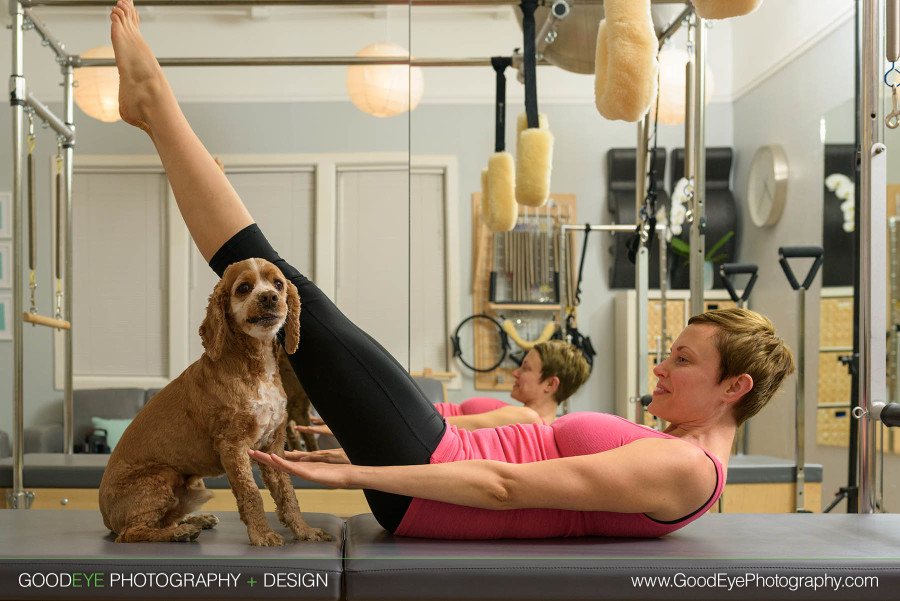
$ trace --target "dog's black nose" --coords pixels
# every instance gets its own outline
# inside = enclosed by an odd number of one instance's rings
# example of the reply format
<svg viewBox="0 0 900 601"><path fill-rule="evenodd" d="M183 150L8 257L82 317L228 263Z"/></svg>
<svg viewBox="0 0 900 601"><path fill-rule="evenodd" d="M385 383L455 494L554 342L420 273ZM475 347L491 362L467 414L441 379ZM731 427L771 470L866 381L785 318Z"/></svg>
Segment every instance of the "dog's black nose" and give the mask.
<svg viewBox="0 0 900 601"><path fill-rule="evenodd" d="M261 293L258 298L259 302L264 305L275 305L278 301L278 293L275 291L267 291Z"/></svg>

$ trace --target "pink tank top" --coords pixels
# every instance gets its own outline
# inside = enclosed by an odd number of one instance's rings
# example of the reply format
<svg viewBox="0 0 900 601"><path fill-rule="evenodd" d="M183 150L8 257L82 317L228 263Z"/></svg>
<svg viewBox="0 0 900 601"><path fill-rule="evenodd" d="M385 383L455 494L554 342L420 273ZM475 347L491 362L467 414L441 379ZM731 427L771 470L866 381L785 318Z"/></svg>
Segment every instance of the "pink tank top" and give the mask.
<svg viewBox="0 0 900 601"><path fill-rule="evenodd" d="M721 494L725 481L722 465L713 455L705 451L716 468L717 486L707 502L691 514L673 522L660 522L640 513L624 513L543 509L488 510L414 498L397 530L396 535L432 538L455 539L538 538L582 536L637 537L659 537L674 531L693 521L709 510ZM557 419L549 426L537 424L521 424L470 431L449 427L431 458L431 464L474 459L485 459L521 463L598 453L625 445L642 438L675 438L669 435L644 427L617 416L593 412L572 413Z"/></svg>
<svg viewBox="0 0 900 601"><path fill-rule="evenodd" d="M490 411L509 406L509 404L496 399L484 397L474 397L467 400L460 404L448 403L441 403L435 404L435 407L443 417L453 417L463 415L469 415L485 413Z"/></svg>

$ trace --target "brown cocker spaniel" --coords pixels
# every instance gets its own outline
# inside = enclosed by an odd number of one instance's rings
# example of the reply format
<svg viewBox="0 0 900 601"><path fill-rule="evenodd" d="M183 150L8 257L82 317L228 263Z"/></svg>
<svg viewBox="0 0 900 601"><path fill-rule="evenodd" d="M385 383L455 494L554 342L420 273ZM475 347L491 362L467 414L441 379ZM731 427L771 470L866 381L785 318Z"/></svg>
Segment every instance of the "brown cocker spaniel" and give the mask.
<svg viewBox="0 0 900 601"><path fill-rule="evenodd" d="M296 289L273 264L261 259L249 259L229 266L209 299L207 315L200 328L205 354L150 400L125 431L110 457L98 494L105 526L117 534L116 542L185 541L196 539L201 529L213 527L219 520L211 514L188 515L213 496L204 486L202 478L227 475L252 544L264 546L282 545L285 540L268 525L260 492L254 480L247 451L253 449L284 455L286 403L277 363L277 333L284 325L286 350L292 354L298 347L300 300ZM263 481L275 500L278 518L298 539L314 541L331 540L327 532L309 526L302 518L295 493L287 474L260 464Z"/></svg>

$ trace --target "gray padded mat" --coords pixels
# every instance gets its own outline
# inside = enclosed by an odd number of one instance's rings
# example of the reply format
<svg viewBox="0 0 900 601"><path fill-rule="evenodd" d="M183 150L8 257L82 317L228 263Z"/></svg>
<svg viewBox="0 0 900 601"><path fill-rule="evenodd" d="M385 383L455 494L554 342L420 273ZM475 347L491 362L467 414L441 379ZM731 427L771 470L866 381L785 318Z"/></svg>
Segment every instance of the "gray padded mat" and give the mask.
<svg viewBox="0 0 900 601"><path fill-rule="evenodd" d="M732 455L729 459L727 478L727 484L752 483L782 483L795 481L795 461L767 456L753 455ZM805 482L821 482L823 469L821 464L805 464Z"/></svg>
<svg viewBox="0 0 900 601"><path fill-rule="evenodd" d="M116 544L112 534L104 526L99 511L55 510L8 510L0 510L0 599L196 599L200 598L337 600L341 598L342 540L343 520L329 514L309 513L303 515L310 525L325 529L335 539L330 542L297 542L272 514L267 515L269 524L288 541L284 547L254 547L250 545L246 529L236 512L214 512L222 520L215 528L203 531L195 542ZM41 585L25 588L29 578ZM91 584L104 584L102 588L88 584L87 575L92 575ZM60 581L70 586L49 586ZM69 580L80 574L75 584Z"/></svg>
<svg viewBox="0 0 900 601"><path fill-rule="evenodd" d="M107 454L78 454L68 455L60 453L30 453L23 456L23 486L26 490L30 488L98 488L109 457ZM13 487L12 457L0 459L0 487ZM217 478L208 478L204 480L206 487L214 489L226 489L231 487L225 475ZM325 489L322 485L292 476L291 481L294 488L305 489ZM258 488L265 488L256 465L253 464L253 474Z"/></svg>
<svg viewBox="0 0 900 601"><path fill-rule="evenodd" d="M580 538L535 540L443 541L389 536L369 514L350 518L346 529L345 597L354 601L373 600L581 600L758 599L777 600L822 599L897 599L900 588L900 515L760 514L710 514L672 534L659 539ZM667 584L634 581L640 577L669 577ZM757 578L751 582L727 581L749 574ZM877 586L872 582L844 579L877 576ZM826 576L841 579L838 591Z"/></svg>

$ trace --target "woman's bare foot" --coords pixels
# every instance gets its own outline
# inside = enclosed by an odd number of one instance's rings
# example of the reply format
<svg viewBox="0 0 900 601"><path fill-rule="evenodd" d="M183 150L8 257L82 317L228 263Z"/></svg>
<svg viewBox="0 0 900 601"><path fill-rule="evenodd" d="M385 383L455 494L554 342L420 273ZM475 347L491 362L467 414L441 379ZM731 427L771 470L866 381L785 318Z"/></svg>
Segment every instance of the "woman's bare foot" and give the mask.
<svg viewBox="0 0 900 601"><path fill-rule="evenodd" d="M111 36L119 77L119 114L125 122L151 133L150 120L148 112L160 98L160 94L171 96L171 92L160 67L151 50L144 40L139 30L139 16L131 0L119 0L111 13Z"/></svg>

